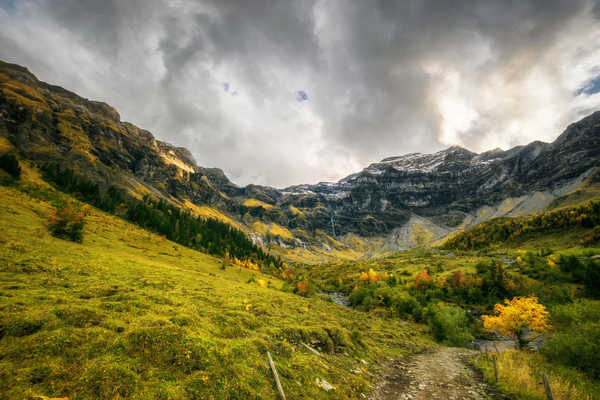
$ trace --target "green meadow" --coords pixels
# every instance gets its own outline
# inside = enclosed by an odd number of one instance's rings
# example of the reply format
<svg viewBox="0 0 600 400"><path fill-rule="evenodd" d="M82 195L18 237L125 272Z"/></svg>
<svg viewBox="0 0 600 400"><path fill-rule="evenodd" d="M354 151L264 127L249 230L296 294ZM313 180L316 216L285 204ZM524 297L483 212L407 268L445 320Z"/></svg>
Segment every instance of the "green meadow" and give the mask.
<svg viewBox="0 0 600 400"><path fill-rule="evenodd" d="M400 320L375 316L333 304L322 296L302 297L290 292L286 283L272 276L226 264L221 260L176 244L115 217L87 207L82 244L52 237L47 229L48 217L57 201L78 202L40 182L31 171L25 171L23 181L0 187L0 398L67 397L71 399L277 399L275 383L267 362L267 350L273 355L284 389L293 399L352 399L368 393L384 361L433 345L420 324L402 324ZM335 389L325 392L316 379L328 381ZM301 343L306 343L321 353L320 357L307 350Z"/></svg>

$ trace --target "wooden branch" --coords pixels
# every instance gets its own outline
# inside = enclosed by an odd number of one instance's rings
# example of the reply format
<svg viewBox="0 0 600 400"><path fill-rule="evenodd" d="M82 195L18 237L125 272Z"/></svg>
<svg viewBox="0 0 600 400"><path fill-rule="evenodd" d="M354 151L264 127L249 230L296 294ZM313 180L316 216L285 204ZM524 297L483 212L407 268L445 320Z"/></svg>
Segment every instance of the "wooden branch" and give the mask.
<svg viewBox="0 0 600 400"><path fill-rule="evenodd" d="M311 347L303 342L300 342L301 344L302 345L310 351L320 357L321 357L321 354L316 350Z"/></svg>
<svg viewBox="0 0 600 400"><path fill-rule="evenodd" d="M549 380L546 374L544 373L542 376L547 400L554 400L554 398L552 390L550 385Z"/></svg>
<svg viewBox="0 0 600 400"><path fill-rule="evenodd" d="M496 384L498 381L498 373L497 362L497 358L495 354L494 353L493 358L494 373L495 379Z"/></svg>
<svg viewBox="0 0 600 400"><path fill-rule="evenodd" d="M281 385L277 371L271 356L270 352L267 352L269 364L273 373L277 388L282 399L282 400L286 400L286 397L284 393L283 389Z"/></svg>

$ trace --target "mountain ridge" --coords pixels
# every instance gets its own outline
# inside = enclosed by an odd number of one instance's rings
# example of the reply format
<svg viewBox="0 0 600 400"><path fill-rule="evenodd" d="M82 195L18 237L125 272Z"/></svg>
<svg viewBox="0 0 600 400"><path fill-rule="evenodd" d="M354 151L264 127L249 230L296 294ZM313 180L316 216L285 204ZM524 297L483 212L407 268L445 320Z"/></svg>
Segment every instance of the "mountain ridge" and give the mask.
<svg viewBox="0 0 600 400"><path fill-rule="evenodd" d="M506 150L496 149L477 154L456 145L432 154L415 153L388 157L336 182L294 185L282 189L252 184L241 187L232 182L221 169L201 167L188 150L156 139L150 132L120 120L120 114L108 104L89 100L65 89L40 81L24 67L0 61L0 134L27 158L39 163L63 162L100 183L115 184L138 198L147 194L164 199L202 215L232 221L256 241L274 252L300 261L308 253L315 260L324 260L336 250L336 256L355 258L440 240L448 234L494 216L514 215L538 211L576 186L600 164L600 111L570 125L552 144L538 141Z"/></svg>

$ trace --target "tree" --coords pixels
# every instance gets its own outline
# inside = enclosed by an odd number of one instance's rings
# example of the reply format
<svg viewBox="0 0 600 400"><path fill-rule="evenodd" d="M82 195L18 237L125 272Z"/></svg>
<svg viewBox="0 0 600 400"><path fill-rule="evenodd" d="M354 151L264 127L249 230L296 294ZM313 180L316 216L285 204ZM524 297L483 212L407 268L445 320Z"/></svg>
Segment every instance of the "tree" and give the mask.
<svg viewBox="0 0 600 400"><path fill-rule="evenodd" d="M371 268L370 268L367 274L368 276L369 283L374 283L378 281L379 279L379 275Z"/></svg>
<svg viewBox="0 0 600 400"><path fill-rule="evenodd" d="M430 287L432 282L431 277L427 271L428 270L424 270L420 272L416 275L416 276L414 284L414 288L418 290L422 290L426 289Z"/></svg>
<svg viewBox="0 0 600 400"><path fill-rule="evenodd" d="M494 315L483 315L484 328L489 331L499 332L505 335L518 338L517 339L521 348L526 342L523 336L523 332L525 327L538 332L546 332L551 328L548 319L548 312L545 306L540 303L537 297L531 297L516 297L511 300L505 299L505 305L500 304L496 304L494 308Z"/></svg>
<svg viewBox="0 0 600 400"><path fill-rule="evenodd" d="M105 190L98 184L68 168L63 169L57 164L46 164L42 169L44 178L65 192L75 194L78 198L103 210L121 216L145 229L156 232L165 240L171 240L188 247L222 257L229 257L235 264L255 270L277 274L288 266L279 258L269 254L255 244L241 231L224 222L200 216L195 216L188 211L177 207L161 199L157 200L146 194L142 200L134 199L119 189L112 186ZM51 217L51 224L56 225L58 236L67 237L58 220L54 222Z"/></svg>
<svg viewBox="0 0 600 400"><path fill-rule="evenodd" d="M55 210L49 217L49 229L52 235L58 237L81 243L83 238L84 218L83 212L69 203Z"/></svg>

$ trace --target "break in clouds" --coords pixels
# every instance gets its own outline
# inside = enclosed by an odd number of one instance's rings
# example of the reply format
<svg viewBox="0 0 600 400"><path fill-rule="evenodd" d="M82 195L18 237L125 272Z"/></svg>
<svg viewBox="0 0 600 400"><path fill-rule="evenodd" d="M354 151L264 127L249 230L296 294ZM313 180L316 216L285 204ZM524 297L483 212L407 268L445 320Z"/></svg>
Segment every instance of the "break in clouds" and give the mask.
<svg viewBox="0 0 600 400"><path fill-rule="evenodd" d="M474 1L220 0L195 1L175 0L0 0L0 59L26 66L42 80L63 86L83 96L107 102L117 108L123 118L151 131L159 139L190 148L200 166L220 167L238 184L256 183L278 186L338 179L385 157L412 152L433 152L454 144L479 152L498 147L506 148L536 140L552 141L570 123L600 108L600 2L565 0Z"/></svg>

